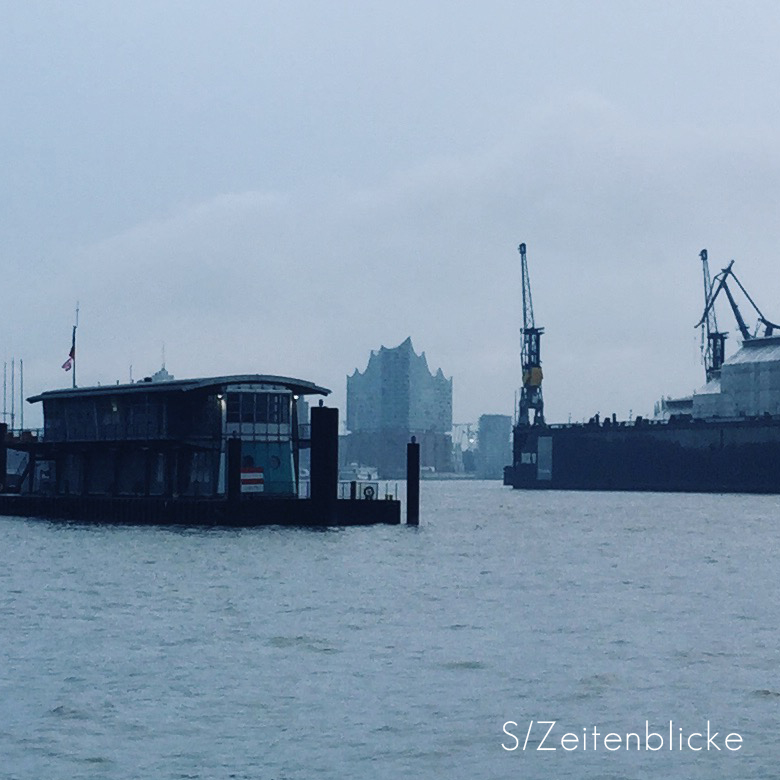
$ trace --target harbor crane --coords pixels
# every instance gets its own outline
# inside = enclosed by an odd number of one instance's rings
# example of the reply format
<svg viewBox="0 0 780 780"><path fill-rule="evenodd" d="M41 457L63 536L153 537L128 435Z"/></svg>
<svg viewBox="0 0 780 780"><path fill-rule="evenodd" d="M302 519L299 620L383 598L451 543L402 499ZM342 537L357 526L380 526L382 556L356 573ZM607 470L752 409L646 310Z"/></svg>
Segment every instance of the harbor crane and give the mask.
<svg viewBox="0 0 780 780"><path fill-rule="evenodd" d="M710 294L706 302L704 312L696 327L702 326L706 321L718 295L723 290L730 304L743 340L748 341L758 337L758 331L763 324L764 330L764 337L772 336L776 328L780 331L780 326L766 319L763 314L739 280L733 270L734 260L731 260L728 266L715 276L712 282ZM728 284L729 277L737 285L758 315L758 322L754 333L751 333L741 313Z"/></svg>
<svg viewBox="0 0 780 780"><path fill-rule="evenodd" d="M728 333L719 331L714 307L708 304L713 289L713 285L710 275L707 249L702 249L699 256L702 262L703 272L705 314L702 318L701 325L702 342L701 347L707 382L719 376L721 367L725 358L725 340Z"/></svg>
<svg viewBox="0 0 780 780"><path fill-rule="evenodd" d="M540 355L540 340L544 329L535 325L530 282L526 253L526 243L521 243L518 248L521 258L522 294L523 326L521 330L521 360L522 378L518 414L518 426L536 425L544 425L542 386L543 378ZM533 420L529 415L533 409Z"/></svg>

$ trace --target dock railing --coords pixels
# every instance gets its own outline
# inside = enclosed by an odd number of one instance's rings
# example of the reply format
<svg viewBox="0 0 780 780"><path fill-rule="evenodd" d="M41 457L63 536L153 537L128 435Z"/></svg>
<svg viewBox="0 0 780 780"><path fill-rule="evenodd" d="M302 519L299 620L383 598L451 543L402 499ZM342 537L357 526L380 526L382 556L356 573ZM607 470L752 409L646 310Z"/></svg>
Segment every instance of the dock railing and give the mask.
<svg viewBox="0 0 780 780"><path fill-rule="evenodd" d="M6 433L5 441L8 445L15 443L30 443L42 440L44 435L44 428L26 428L24 429L9 429Z"/></svg>
<svg viewBox="0 0 780 780"><path fill-rule="evenodd" d="M377 481L339 481L337 497L341 500L398 500L398 483L393 484L389 482ZM299 498L310 498L310 480L299 480Z"/></svg>

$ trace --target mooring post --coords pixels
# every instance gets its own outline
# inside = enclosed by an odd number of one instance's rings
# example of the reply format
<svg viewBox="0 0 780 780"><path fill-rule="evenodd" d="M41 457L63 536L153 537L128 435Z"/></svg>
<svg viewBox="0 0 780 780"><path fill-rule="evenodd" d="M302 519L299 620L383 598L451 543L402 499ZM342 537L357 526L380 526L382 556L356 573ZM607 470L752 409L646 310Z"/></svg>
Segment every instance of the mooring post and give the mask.
<svg viewBox="0 0 780 780"><path fill-rule="evenodd" d="M6 438L7 424L3 423L0 423L0 491L4 490L7 476L7 451Z"/></svg>
<svg viewBox="0 0 780 780"><path fill-rule="evenodd" d="M323 521L331 522L335 520L336 505L338 492L338 409L321 406L311 408L311 440L310 473L311 499Z"/></svg>
<svg viewBox="0 0 780 780"><path fill-rule="evenodd" d="M419 504L420 482L420 446L415 436L411 436L411 441L407 445L407 525L411 525L415 526L419 525Z"/></svg>

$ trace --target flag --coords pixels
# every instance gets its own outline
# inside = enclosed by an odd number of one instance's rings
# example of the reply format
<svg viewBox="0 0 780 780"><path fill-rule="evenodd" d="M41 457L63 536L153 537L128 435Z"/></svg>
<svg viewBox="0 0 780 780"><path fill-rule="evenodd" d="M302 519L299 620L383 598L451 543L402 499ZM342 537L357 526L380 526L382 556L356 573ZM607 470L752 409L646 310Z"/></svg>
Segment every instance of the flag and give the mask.
<svg viewBox="0 0 780 780"><path fill-rule="evenodd" d="M70 371L73 367L75 360L75 346L72 346L67 359L62 365L62 368L66 371Z"/></svg>

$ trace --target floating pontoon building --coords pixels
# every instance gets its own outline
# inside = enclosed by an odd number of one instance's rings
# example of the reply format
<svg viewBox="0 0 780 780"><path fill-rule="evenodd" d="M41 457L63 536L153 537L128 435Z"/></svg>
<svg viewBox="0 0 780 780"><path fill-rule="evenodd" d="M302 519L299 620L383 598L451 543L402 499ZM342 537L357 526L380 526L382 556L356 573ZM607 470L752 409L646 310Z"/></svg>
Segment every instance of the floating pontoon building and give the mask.
<svg viewBox="0 0 780 780"><path fill-rule="evenodd" d="M0 424L0 484L0 515L59 517L83 521L114 522L118 521L245 525L279 524L312 525L399 522L400 510L397 501L338 500L338 410L320 405L312 409L311 424L298 424L299 403L304 395L327 395L331 391L307 381L283 376L250 374L183 380L143 381L125 385L50 390L27 400L43 404L44 427L43 431L8 431ZM26 454L25 470L10 481L5 465L8 449ZM311 479L305 490L299 479L299 454L308 448L311 453Z"/></svg>

